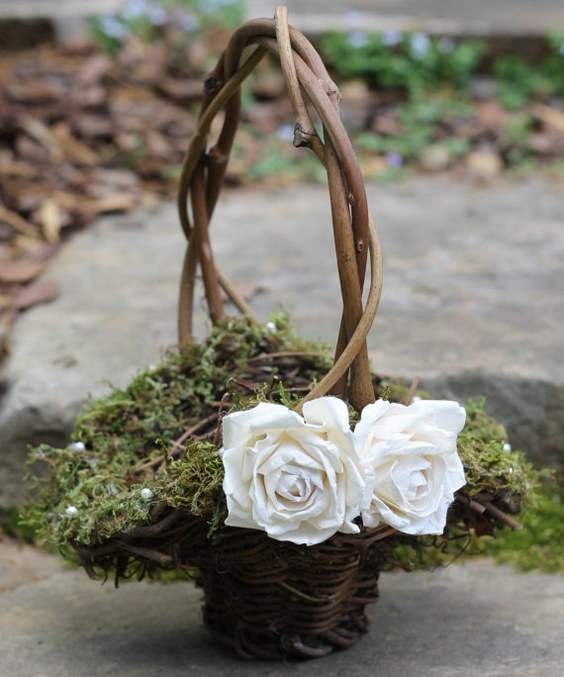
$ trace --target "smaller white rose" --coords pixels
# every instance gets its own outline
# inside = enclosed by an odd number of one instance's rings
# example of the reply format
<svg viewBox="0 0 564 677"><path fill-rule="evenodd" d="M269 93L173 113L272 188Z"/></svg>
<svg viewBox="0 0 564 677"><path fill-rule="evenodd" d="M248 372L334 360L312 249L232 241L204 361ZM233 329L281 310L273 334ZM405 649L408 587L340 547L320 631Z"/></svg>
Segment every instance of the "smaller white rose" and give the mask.
<svg viewBox="0 0 564 677"><path fill-rule="evenodd" d="M251 410L230 414L223 419L223 447L220 451L225 469L224 489L228 510L226 525L264 530L274 539L312 546L327 539L337 532L358 533L360 528L352 521L359 516L365 488L361 464L355 450L346 404L337 398L324 397L304 404L303 417L281 405L263 402Z"/></svg>
<svg viewBox="0 0 564 677"><path fill-rule="evenodd" d="M372 527L384 522L401 532L414 535L441 534L445 528L447 511L454 498L454 492L466 484L462 464L457 453L457 435L464 427L466 412L458 403L451 401L420 400L408 406L379 400L364 408L354 433L357 451L365 464L366 482L372 487L370 499L363 507L362 518L365 526Z"/></svg>

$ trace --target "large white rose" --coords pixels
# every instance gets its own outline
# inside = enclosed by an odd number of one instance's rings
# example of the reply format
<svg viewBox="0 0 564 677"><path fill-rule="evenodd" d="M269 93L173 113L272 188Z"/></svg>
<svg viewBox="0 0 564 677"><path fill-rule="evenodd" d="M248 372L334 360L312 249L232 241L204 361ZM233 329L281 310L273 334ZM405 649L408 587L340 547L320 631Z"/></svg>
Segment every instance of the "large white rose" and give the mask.
<svg viewBox="0 0 564 677"><path fill-rule="evenodd" d="M454 492L465 484L463 467L457 453L457 433L463 429L466 412L457 402L424 400L405 405L378 400L364 408L354 433L357 450L366 467L366 482L373 487L369 505L364 505L362 512L363 524L370 527L383 522L404 533L417 535L426 534L441 534L445 528L447 510L454 497Z"/></svg>
<svg viewBox="0 0 564 677"><path fill-rule="evenodd" d="M359 516L365 488L362 466L355 451L347 407L343 401L333 397L323 397L304 404L303 417L281 405L263 402L251 410L229 414L223 420L223 447L221 453L225 471L223 488L227 499L228 515L225 525L264 530L274 539L309 545L322 542L337 532L358 533L359 527L352 521Z"/></svg>

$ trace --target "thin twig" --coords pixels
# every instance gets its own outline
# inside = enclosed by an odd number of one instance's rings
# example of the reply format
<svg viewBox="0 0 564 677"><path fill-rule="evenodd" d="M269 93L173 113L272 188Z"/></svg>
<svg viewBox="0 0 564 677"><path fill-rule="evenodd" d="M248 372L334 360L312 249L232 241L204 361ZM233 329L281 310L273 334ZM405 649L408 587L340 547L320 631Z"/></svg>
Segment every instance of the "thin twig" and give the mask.
<svg viewBox="0 0 564 677"><path fill-rule="evenodd" d="M189 428L177 439L171 443L171 452L168 454L164 454L137 467L132 474L137 474L145 470L159 465L169 457L175 458L182 450L182 445L188 437L195 434L200 429L211 422L217 417L217 413L214 412Z"/></svg>

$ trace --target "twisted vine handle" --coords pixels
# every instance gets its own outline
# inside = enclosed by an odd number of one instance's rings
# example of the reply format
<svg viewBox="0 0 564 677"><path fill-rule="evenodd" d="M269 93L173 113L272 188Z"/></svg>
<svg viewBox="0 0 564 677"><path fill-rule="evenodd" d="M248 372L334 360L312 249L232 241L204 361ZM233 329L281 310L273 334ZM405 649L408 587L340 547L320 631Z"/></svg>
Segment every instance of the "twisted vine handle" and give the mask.
<svg viewBox="0 0 564 677"><path fill-rule="evenodd" d="M379 241L369 214L364 184L354 151L339 116L339 91L329 76L320 57L311 44L300 32L288 25L286 7L278 6L274 19L257 19L246 22L234 34L204 86L204 97L198 125L183 164L178 195L178 206L180 221L188 242L181 279L179 305L179 340L181 344L191 339L194 289L197 267L200 266L211 321L216 323L224 314L221 288L241 312L253 318L252 310L215 265L209 235L209 224L221 190L229 156L240 119L242 83L268 52L279 59L295 116L294 146L311 149L326 169L343 310L333 367L301 402L331 393L346 399L358 410L375 399L370 376L366 338L378 308L382 285L382 262ZM212 122L221 111L225 114L222 128L214 144L210 146L209 135ZM367 300L363 305L363 290L368 258L370 274ZM322 135L318 134L309 111L312 106L322 126Z"/></svg>

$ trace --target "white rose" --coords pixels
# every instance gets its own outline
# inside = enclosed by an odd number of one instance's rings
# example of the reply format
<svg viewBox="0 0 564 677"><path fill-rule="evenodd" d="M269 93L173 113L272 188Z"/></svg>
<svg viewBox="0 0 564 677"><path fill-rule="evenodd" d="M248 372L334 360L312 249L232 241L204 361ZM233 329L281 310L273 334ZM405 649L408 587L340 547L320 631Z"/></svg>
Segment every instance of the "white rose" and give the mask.
<svg viewBox="0 0 564 677"><path fill-rule="evenodd" d="M417 535L426 534L441 534L445 527L447 510L454 497L454 492L465 484L463 467L457 453L457 434L464 427L466 412L457 402L424 400L415 402L408 406L380 400L365 407L354 432L357 451L366 466L366 482L373 487L370 502L363 506L362 517L364 525L371 527L383 522L404 533Z"/></svg>
<svg viewBox="0 0 564 677"><path fill-rule="evenodd" d="M223 447L221 453L225 471L223 488L227 498L228 516L225 523L230 526L265 530L273 539L309 545L320 543L338 532L359 533L359 527L352 521L359 516L365 488L362 466L356 453L346 404L335 397L323 397L304 404L303 417L281 405L263 402L251 410L229 414L223 419Z"/></svg>

